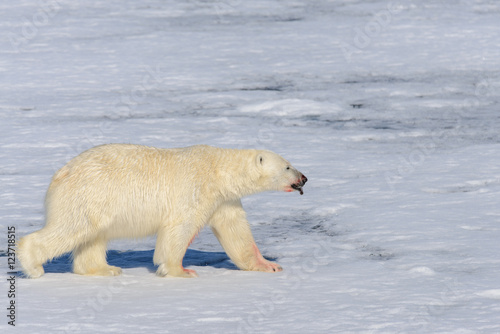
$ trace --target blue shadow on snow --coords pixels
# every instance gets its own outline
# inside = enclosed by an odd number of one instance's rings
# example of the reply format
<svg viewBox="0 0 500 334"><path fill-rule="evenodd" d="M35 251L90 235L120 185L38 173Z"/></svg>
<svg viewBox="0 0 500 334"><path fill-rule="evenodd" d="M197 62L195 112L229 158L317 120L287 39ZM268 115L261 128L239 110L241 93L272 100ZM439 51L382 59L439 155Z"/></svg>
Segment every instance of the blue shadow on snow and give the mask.
<svg viewBox="0 0 500 334"><path fill-rule="evenodd" d="M154 250L138 251L128 250L130 251L121 251L111 250L107 252L107 259L109 264L120 267L124 269L131 268L145 267L151 272L155 272L157 267L153 263L153 258ZM210 252L188 249L183 260L183 267L196 266L210 266L216 268L222 268L230 270L239 270L230 260L225 252ZM70 254L66 254L45 264L44 269L46 273L61 273L72 272L72 262Z"/></svg>

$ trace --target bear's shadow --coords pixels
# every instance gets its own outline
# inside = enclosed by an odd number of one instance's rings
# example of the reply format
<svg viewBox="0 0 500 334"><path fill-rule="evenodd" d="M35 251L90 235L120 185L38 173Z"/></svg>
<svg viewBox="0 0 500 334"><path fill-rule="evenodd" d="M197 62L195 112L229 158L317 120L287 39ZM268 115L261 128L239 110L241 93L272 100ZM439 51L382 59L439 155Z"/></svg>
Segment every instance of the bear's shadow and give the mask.
<svg viewBox="0 0 500 334"><path fill-rule="evenodd" d="M155 272L157 268L153 263L153 258L154 250L138 251L130 250L126 251L111 250L107 252L107 259L109 264L123 268L123 269L145 267L151 272ZM210 266L216 268L222 268L230 270L239 270L231 261L225 252L210 252L188 249L183 260L183 267L196 266ZM46 273L61 273L72 272L72 260L70 254L66 254L54 259L43 266Z"/></svg>

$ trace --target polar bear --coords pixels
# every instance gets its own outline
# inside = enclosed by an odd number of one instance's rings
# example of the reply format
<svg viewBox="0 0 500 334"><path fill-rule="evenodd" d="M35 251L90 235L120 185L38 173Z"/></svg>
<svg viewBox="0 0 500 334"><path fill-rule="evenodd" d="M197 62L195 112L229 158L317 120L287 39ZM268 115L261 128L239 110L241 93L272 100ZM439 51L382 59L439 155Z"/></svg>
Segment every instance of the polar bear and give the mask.
<svg viewBox="0 0 500 334"><path fill-rule="evenodd" d="M45 201L46 223L42 229L20 239L18 246L18 258L27 277L36 278L44 274L43 264L53 258L72 251L74 273L85 275L119 275L122 271L118 267L107 265L106 254L108 240L119 238L138 238L156 234L157 238L153 260L158 267L156 275L178 277L197 277L196 271L183 268L182 261L188 246L201 228L208 224L230 258L240 269L269 272L282 271L282 266L264 259L255 243L241 203L241 197L264 191L301 191L307 178L282 157L272 151L248 149L225 149L202 145L183 148L165 149L129 144L108 144L92 148L80 154L55 173L47 192Z"/></svg>

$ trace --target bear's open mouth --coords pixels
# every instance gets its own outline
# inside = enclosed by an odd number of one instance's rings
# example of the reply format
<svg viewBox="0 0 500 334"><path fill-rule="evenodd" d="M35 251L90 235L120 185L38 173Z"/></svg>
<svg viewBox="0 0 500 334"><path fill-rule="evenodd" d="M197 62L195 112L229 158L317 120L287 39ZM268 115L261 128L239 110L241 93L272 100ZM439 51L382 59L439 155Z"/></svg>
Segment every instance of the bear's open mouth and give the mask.
<svg viewBox="0 0 500 334"><path fill-rule="evenodd" d="M308 180L303 174L300 174L300 176L299 180L295 183L291 184L291 188L292 188L300 192L300 195L303 195L303 190L302 188Z"/></svg>
<svg viewBox="0 0 500 334"><path fill-rule="evenodd" d="M302 185L298 184L293 184L290 186L294 189L299 191L301 196L302 194L303 196L303 192Z"/></svg>

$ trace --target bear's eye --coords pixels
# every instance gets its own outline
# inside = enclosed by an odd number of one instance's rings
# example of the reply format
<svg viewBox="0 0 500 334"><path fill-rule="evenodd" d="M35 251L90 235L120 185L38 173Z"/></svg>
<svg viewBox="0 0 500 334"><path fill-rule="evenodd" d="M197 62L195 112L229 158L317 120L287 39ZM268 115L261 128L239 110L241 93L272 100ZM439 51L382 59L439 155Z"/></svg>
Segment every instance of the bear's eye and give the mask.
<svg viewBox="0 0 500 334"><path fill-rule="evenodd" d="M287 166L286 169L289 170L290 168L290 166Z"/></svg>
<svg viewBox="0 0 500 334"><path fill-rule="evenodd" d="M262 165L263 160L262 156L261 158L260 156L260 162Z"/></svg>

